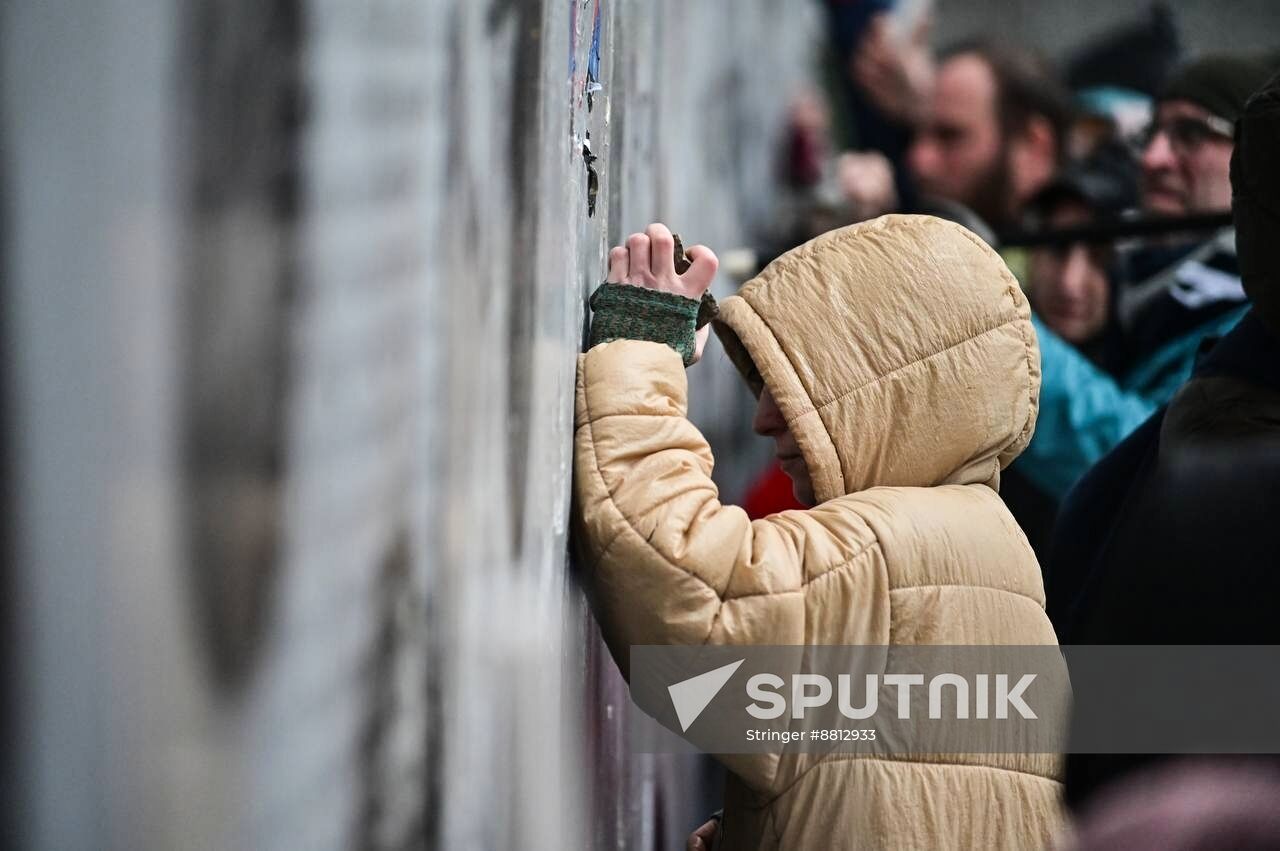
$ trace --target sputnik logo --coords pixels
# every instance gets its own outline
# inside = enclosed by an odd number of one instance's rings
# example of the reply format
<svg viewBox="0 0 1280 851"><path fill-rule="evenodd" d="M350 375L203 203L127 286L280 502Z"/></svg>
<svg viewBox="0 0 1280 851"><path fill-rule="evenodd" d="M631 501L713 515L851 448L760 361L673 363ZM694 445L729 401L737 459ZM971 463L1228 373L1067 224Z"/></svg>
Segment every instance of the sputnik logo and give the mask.
<svg viewBox="0 0 1280 851"><path fill-rule="evenodd" d="M734 662L690 678L670 686L668 690L683 732L687 731L745 660L741 659Z"/></svg>

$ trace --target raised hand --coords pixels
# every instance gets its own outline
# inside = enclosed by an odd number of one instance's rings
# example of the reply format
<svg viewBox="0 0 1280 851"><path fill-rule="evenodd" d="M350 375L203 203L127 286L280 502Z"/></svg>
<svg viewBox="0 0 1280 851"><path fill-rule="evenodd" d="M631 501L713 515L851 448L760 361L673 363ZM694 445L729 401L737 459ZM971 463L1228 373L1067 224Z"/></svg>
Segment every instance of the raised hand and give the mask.
<svg viewBox="0 0 1280 851"><path fill-rule="evenodd" d="M927 118L934 85L935 67L929 44L931 18L926 14L919 19L906 39L895 38L886 13L876 17L853 54L850 67L853 78L877 107L888 117L905 125L916 126Z"/></svg>
<svg viewBox="0 0 1280 851"><path fill-rule="evenodd" d="M652 223L641 233L632 233L624 246L614 247L610 252L608 282L625 283L698 299L711 284L718 266L718 257L706 246L696 245L686 250L686 254L692 262L690 268L682 275L676 274L674 259L674 239L670 230L662 223Z"/></svg>
<svg viewBox="0 0 1280 851"><path fill-rule="evenodd" d="M702 245L691 246L685 252L692 265L681 275L675 271L675 241L671 231L661 223L652 223L641 233L632 233L624 246L613 247L609 254L609 271L606 282L623 283L675 294L698 300L712 283L718 267L718 258L712 250ZM700 358L709 336L709 327L704 327L696 332L696 349L694 363Z"/></svg>

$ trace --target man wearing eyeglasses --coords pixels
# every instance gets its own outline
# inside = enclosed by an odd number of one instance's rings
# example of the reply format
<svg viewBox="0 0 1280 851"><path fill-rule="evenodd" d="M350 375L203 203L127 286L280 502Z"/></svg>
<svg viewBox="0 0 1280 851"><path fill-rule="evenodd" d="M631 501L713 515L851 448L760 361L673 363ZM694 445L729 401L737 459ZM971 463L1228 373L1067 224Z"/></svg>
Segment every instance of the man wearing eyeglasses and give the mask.
<svg viewBox="0 0 1280 851"><path fill-rule="evenodd" d="M1145 135L1141 161L1143 176L1143 201L1147 211L1154 214L1175 215L1228 211L1231 204L1229 165L1233 147L1233 120L1243 100L1252 92L1255 75L1252 62L1226 57L1214 57L1192 65L1177 77L1157 109L1155 118Z"/></svg>
<svg viewBox="0 0 1280 851"><path fill-rule="evenodd" d="M1092 363L1040 321L1036 327L1041 341L1043 381L1040 416L1035 437L1020 461L1017 469L1048 498L1059 501L1088 469L1168 400L1189 375L1202 340L1223 334L1237 323L1248 307L1235 256L1234 232L1229 228L1195 242L1151 244L1126 254L1118 274L1118 297L1115 305L1121 340L1107 372ZM1230 164L1233 124L1248 98L1269 77L1269 64L1242 57L1210 56L1190 63L1174 75L1159 100L1141 152L1141 204L1148 215L1177 217L1230 211L1231 202Z"/></svg>

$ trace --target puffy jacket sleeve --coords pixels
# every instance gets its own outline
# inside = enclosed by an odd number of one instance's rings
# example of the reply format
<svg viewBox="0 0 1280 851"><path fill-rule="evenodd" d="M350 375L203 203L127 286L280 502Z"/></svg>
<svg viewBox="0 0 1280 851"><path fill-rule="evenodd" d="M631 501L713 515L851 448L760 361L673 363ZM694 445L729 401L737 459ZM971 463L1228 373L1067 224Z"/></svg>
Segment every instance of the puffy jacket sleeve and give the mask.
<svg viewBox="0 0 1280 851"><path fill-rule="evenodd" d="M1018 469L1049 494L1061 498L1090 467L1147 419L1165 400L1123 389L1117 381L1094 365L1037 319L1033 317L1042 359L1039 411L1033 438L1018 460Z"/></svg>
<svg viewBox="0 0 1280 851"><path fill-rule="evenodd" d="M801 511L753 522L740 507L722 505L711 477L713 458L706 440L686 417L687 382L681 359L669 346L651 342L620 340L592 347L578 362L575 419L575 532L590 594L607 641L625 673L629 646L635 644L801 644L804 636L803 569L807 519Z"/></svg>

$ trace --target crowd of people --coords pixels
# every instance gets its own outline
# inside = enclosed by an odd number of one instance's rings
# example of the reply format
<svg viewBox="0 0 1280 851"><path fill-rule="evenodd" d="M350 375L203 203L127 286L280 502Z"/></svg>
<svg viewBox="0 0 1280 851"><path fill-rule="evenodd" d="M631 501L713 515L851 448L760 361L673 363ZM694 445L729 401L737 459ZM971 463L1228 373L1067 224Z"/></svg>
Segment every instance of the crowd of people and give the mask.
<svg viewBox="0 0 1280 851"><path fill-rule="evenodd" d="M754 429L775 441L779 455L738 508L717 502L708 447L685 417L683 369L701 354L700 299L715 271L715 254L700 246L690 250L691 270L674 274L671 232L657 224L615 249L579 374L577 499L598 616L620 661L632 643L831 644L881 643L1034 644L1280 644L1271 611L1280 594L1276 539L1268 518L1280 475L1280 55L1186 55L1169 12L1161 8L1079 51L1059 70L1016 46L974 39L934 52L924 18L903 32L863 3L829 1L835 82L794 103L781 172L791 194L768 265L720 310L715 329L759 400ZM857 847L1041 847L1066 840L1056 810L1059 794L1074 811L1076 848L1211 847L1224 836L1246 848L1280 847L1280 761L1163 767L1161 758L1069 755L1061 771L1031 759L996 767L844 764L822 773L742 761L731 780L727 815L690 837L690 847L847 847L822 842L847 831ZM913 807L934 808L913 824Z"/></svg>
<svg viewBox="0 0 1280 851"><path fill-rule="evenodd" d="M1063 497L1084 473L1167 401L1189 376L1202 340L1217 338L1240 321L1248 305L1235 254L1229 173L1234 124L1248 98L1280 63L1280 54L1184 57L1172 17L1164 8L1080 49L1061 75L1031 52L995 41L965 41L933 54L920 24L910 40L895 39L883 16L868 20L859 35L840 23L864 4L830 2L835 57L847 69L826 97L804 95L794 111L783 172L793 198L779 245L790 247L834 226L893 212L930 213L957 220L999 249L1032 301L1044 368L1036 433L1032 443L1005 476L1002 494L1044 561ZM754 517L795 506L784 479L775 468L763 475L744 503ZM831 153L859 140L832 116L843 110L872 127L869 139L890 139L886 146ZM1158 218L1144 234L1139 222Z"/></svg>

